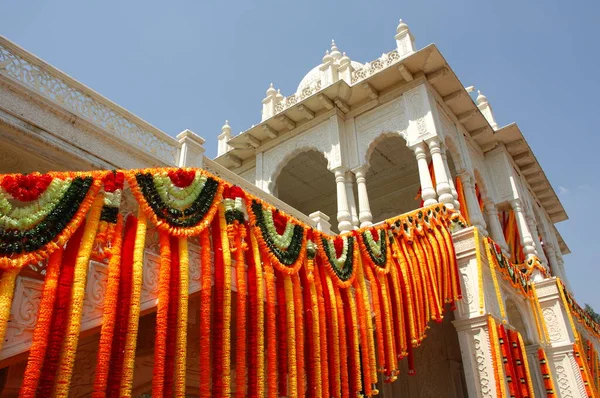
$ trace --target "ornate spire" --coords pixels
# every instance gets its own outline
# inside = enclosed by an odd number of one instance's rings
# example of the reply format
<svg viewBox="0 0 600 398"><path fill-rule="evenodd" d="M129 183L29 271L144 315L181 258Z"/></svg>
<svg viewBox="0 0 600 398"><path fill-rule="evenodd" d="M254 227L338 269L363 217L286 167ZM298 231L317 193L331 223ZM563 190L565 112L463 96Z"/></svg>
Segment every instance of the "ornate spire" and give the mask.
<svg viewBox="0 0 600 398"><path fill-rule="evenodd" d="M476 99L476 103L481 112L487 120L492 128L497 131L498 125L495 118L491 105L490 105L486 96L482 94L480 90L478 90L478 95Z"/></svg>
<svg viewBox="0 0 600 398"><path fill-rule="evenodd" d="M276 102L279 102L284 99L284 96L281 94L280 89L277 89L276 100Z"/></svg>
<svg viewBox="0 0 600 398"><path fill-rule="evenodd" d="M224 125L223 125L221 129L222 133L220 134L230 134L231 132L231 128L228 122L228 120L226 120Z"/></svg>
<svg viewBox="0 0 600 398"><path fill-rule="evenodd" d="M217 156L220 156L226 153L231 149L227 142L231 139L231 128L227 119L221 129L221 133L218 137L218 151Z"/></svg>
<svg viewBox="0 0 600 398"><path fill-rule="evenodd" d="M480 90L478 90L478 95L476 99L476 102L478 106L481 106L488 103L487 97L482 94Z"/></svg>
<svg viewBox="0 0 600 398"><path fill-rule="evenodd" d="M276 95L277 91L274 88L273 83L270 83L270 85L266 92L267 97L271 97Z"/></svg>
<svg viewBox="0 0 600 398"><path fill-rule="evenodd" d="M347 56L345 52L343 52L342 57L341 56L339 63L340 61L340 66L342 66L349 65L351 62L350 58Z"/></svg>
<svg viewBox="0 0 600 398"><path fill-rule="evenodd" d="M325 54L322 60L322 63L325 64L326 64L332 61L333 59L330 54L329 50L326 50Z"/></svg>
<svg viewBox="0 0 600 398"><path fill-rule="evenodd" d="M334 40L332 40L331 49L331 56L334 60L335 61L339 60L342 56L341 52L338 49L336 45Z"/></svg>
<svg viewBox="0 0 600 398"><path fill-rule="evenodd" d="M407 24L401 19L399 19L399 24L397 27L397 33L403 33L410 30Z"/></svg>

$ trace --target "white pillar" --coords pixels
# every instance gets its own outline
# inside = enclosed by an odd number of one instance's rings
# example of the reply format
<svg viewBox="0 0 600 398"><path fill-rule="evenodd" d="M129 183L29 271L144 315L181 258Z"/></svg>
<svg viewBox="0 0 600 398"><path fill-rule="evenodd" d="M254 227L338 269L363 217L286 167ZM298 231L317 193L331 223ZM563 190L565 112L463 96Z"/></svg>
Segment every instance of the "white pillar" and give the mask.
<svg viewBox="0 0 600 398"><path fill-rule="evenodd" d="M312 213L308 216L315 222L315 225L316 229L322 232L329 234L331 234L331 225L329 221L330 217L320 211L317 211Z"/></svg>
<svg viewBox="0 0 600 398"><path fill-rule="evenodd" d="M541 261L547 265L548 261L543 250L539 237L534 217L530 215L526 215L526 220L529 230L532 236L538 257Z"/></svg>
<svg viewBox="0 0 600 398"><path fill-rule="evenodd" d="M348 171L345 176L346 182L345 180L346 188L346 193L348 201L349 209L351 216L351 220L353 229L358 229L359 225L359 217L357 212L353 186L353 179L352 172Z"/></svg>
<svg viewBox="0 0 600 398"><path fill-rule="evenodd" d="M542 397L546 396L546 391L543 378L541 373L540 362L538 356L538 351L540 347L538 344L530 344L525 347L526 354L530 370L533 386L535 393L535 397ZM553 380L555 386L557 385Z"/></svg>
<svg viewBox="0 0 600 398"><path fill-rule="evenodd" d="M482 233L487 234L486 227L486 223L481 212L480 206L475 193L475 189L473 181L471 175L466 171L462 173L461 172L460 176L463 187L466 204L471 223L479 229Z"/></svg>
<svg viewBox="0 0 600 398"><path fill-rule="evenodd" d="M261 121L264 121L275 115L275 108L277 92L274 88L272 82L266 92L266 96L263 100L262 118Z"/></svg>
<svg viewBox="0 0 600 398"><path fill-rule="evenodd" d="M545 348L548 362L556 381L555 386L558 390L558 397L582 398L587 397L579 368L574 357L573 348L575 337L571 328L567 312L569 309L564 307L556 280L551 277L535 283L542 314L549 333L549 341Z"/></svg>
<svg viewBox="0 0 600 398"><path fill-rule="evenodd" d="M196 167L203 168L203 158L205 150L203 147L205 140L190 130L187 129L176 136L181 145L180 153L178 163L178 167Z"/></svg>
<svg viewBox="0 0 600 398"><path fill-rule="evenodd" d="M455 210L459 210L460 212L460 204L458 200L458 193L455 186L454 179L451 173L448 165L446 148L442 147L442 153L441 153L446 173L450 187L452 195L454 199L453 203L454 203Z"/></svg>
<svg viewBox="0 0 600 398"><path fill-rule="evenodd" d="M498 216L498 212L495 203L490 199L486 199L484 202L484 208L488 215L489 227L488 225L489 232L493 240L499 245L501 249L505 254L508 253L508 245L505 239L503 230Z"/></svg>
<svg viewBox="0 0 600 398"><path fill-rule="evenodd" d="M356 177L357 189L358 194L359 212L359 219L361 228L372 225L372 221L373 217L371 212L366 184L366 174L365 167L361 166L353 170Z"/></svg>
<svg viewBox="0 0 600 398"><path fill-rule="evenodd" d="M417 161L421 186L421 195L425 206L434 205L432 204L438 203L436 199L436 192L433 186L428 165L426 147L424 142L420 142L413 146L413 148Z"/></svg>
<svg viewBox="0 0 600 398"><path fill-rule="evenodd" d="M221 132L218 136L218 147L217 156L221 156L228 152L231 148L228 143L231 138L231 128L227 121L227 119L222 127Z"/></svg>
<svg viewBox="0 0 600 398"><path fill-rule="evenodd" d="M514 212L520 236L524 254L526 255L526 259L529 260L531 257L536 256L536 252L535 245L526 220L523 209L521 199L515 199L510 201L511 206Z"/></svg>
<svg viewBox="0 0 600 398"><path fill-rule="evenodd" d="M494 366L487 320L488 315L482 315L469 319L452 321L457 331L458 338L461 349L461 354L463 362L463 368L467 385L468 396L476 398L483 397L497 397L496 384L494 378Z"/></svg>
<svg viewBox="0 0 600 398"><path fill-rule="evenodd" d="M351 215L349 211L348 205L348 201L346 193L345 174L345 170L341 167L339 167L334 170L336 184L337 194L337 207L338 209L337 216L339 233L343 233L348 232L352 230Z"/></svg>
<svg viewBox="0 0 600 398"><path fill-rule="evenodd" d="M445 206L451 209L455 209L454 202L454 197L451 190L446 172L445 162L442 157L440 142L438 137L435 137L428 140L428 144L433 164L436 181L436 189L439 202L445 204Z"/></svg>
<svg viewBox="0 0 600 398"><path fill-rule="evenodd" d="M397 27L397 33L395 37L397 45L397 50L401 58L403 58L415 52L415 45L414 38L407 24L400 19L399 24Z"/></svg>

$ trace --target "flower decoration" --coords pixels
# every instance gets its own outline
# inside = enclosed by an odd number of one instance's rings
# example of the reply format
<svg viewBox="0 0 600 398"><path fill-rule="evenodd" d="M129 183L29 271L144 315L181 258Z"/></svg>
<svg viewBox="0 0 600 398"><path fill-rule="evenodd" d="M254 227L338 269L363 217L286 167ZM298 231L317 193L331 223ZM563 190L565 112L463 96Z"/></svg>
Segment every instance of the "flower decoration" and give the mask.
<svg viewBox="0 0 600 398"><path fill-rule="evenodd" d="M265 208L262 203L255 199L251 203L248 210L251 223L254 227L263 253L267 254L275 268L279 271L289 275L296 273L302 264L306 254L306 236L305 227L295 222L289 217L274 208Z"/></svg>
<svg viewBox="0 0 600 398"><path fill-rule="evenodd" d="M95 174L104 174L104 171L92 174L74 173L57 173L21 175L5 175L0 178L0 268L19 268L25 265L48 258L51 253L66 243L83 220L98 191L102 178Z"/></svg>
<svg viewBox="0 0 600 398"><path fill-rule="evenodd" d="M358 234L360 246L360 250L364 261L381 273L387 274L389 271L388 259L390 258L390 250L388 242L387 231L383 229L377 229L371 228L363 231Z"/></svg>
<svg viewBox="0 0 600 398"><path fill-rule="evenodd" d="M103 179L104 199L104 204L101 215L101 221L105 221L111 223L116 223L119 209L121 203L122 193L124 185L124 174L113 170L112 172L107 173Z"/></svg>
<svg viewBox="0 0 600 398"><path fill-rule="evenodd" d="M332 278L340 288L347 288L353 283L355 275L356 269L355 263L358 249L355 241L355 237L351 235L337 236L333 238L328 238L322 235L319 246L322 258L326 268Z"/></svg>
<svg viewBox="0 0 600 398"><path fill-rule="evenodd" d="M245 220L244 215L244 199L245 195L243 190L238 186L225 186L223 193L223 201L225 209L225 215L227 224L233 224L236 220L241 224L243 224Z"/></svg>
<svg viewBox="0 0 600 398"><path fill-rule="evenodd" d="M209 225L216 212L223 190L223 183L215 177L210 176L197 169L146 169L127 173L126 177L133 193L147 217L151 219L159 230L166 231L175 236L189 236L198 234Z"/></svg>

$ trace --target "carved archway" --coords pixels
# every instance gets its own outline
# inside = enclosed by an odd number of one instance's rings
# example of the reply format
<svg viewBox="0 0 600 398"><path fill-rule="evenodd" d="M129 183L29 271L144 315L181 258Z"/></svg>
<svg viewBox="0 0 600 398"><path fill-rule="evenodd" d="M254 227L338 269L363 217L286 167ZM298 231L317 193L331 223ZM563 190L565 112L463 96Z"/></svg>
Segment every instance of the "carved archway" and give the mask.
<svg viewBox="0 0 600 398"><path fill-rule="evenodd" d="M523 316L520 310L516 301L512 298L507 298L505 301L505 308L509 324L517 330L521 335L526 345L532 343L530 330L526 317Z"/></svg>
<svg viewBox="0 0 600 398"><path fill-rule="evenodd" d="M370 205L373 216L373 223L419 208L421 201L417 196L419 192L420 184L417 162L413 153L407 146L403 136L397 132L388 132L382 134L375 139L367 150L368 157L367 162L368 167L366 179Z"/></svg>
<svg viewBox="0 0 600 398"><path fill-rule="evenodd" d="M275 177L273 191L277 197L306 215L316 211L321 211L331 217L332 228L337 225L336 219L337 207L336 188L334 174L328 170L328 163L324 155L319 151L308 149L297 152L294 156L287 158L286 162L277 173Z"/></svg>

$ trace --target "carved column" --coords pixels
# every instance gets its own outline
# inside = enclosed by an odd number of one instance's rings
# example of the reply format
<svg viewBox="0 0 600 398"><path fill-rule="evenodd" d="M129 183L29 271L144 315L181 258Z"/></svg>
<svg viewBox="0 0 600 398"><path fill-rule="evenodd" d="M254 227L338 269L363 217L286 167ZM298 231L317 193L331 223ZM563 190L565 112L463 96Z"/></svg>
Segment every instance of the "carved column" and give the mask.
<svg viewBox="0 0 600 398"><path fill-rule="evenodd" d="M364 165L353 170L356 178L358 195L359 209L359 214L360 228L372 225L372 213L371 213L367 189L366 184L366 173Z"/></svg>
<svg viewBox="0 0 600 398"><path fill-rule="evenodd" d="M451 190L446 171L447 167L442 156L442 152L439 139L437 136L428 140L428 144L433 164L436 180L436 189L440 203L443 203L447 207L451 209L455 209L454 202L455 199Z"/></svg>
<svg viewBox="0 0 600 398"><path fill-rule="evenodd" d="M495 203L489 198L484 201L484 208L488 216L489 226L489 232L492 238L500 247L504 253L508 253L508 246L504 236L503 230L500 222L497 209Z"/></svg>
<svg viewBox="0 0 600 398"><path fill-rule="evenodd" d="M582 398L587 397L580 371L573 354L573 346L575 339L568 317L567 310L563 305L555 278L549 278L535 283L537 293L542 312L549 336L549 341L545 348L549 364L556 381L555 385L559 397Z"/></svg>
<svg viewBox="0 0 600 398"><path fill-rule="evenodd" d="M497 397L493 360L487 321L488 315L482 315L471 319L463 320L456 320L452 322L456 328L461 348L461 353L465 378L467 385L468 397L487 398Z"/></svg>
<svg viewBox="0 0 600 398"><path fill-rule="evenodd" d="M424 142L420 142L412 147L417 160L421 187L421 195L425 206L428 206L437 203L436 196L436 192L433 186L431 177L427 161L427 156L426 147Z"/></svg>
<svg viewBox="0 0 600 398"><path fill-rule="evenodd" d="M450 187L451 192L454 199L453 201L455 210L459 210L460 212L460 204L458 200L458 193L455 186L454 179L450 171L447 158L447 153L446 149L442 146L442 153L441 153L446 173Z"/></svg>
<svg viewBox="0 0 600 398"><path fill-rule="evenodd" d="M340 233L348 232L352 230L351 215L349 211L348 204L348 199L346 194L345 171L342 167L339 167L334 170L337 192L337 203L338 213L337 211L338 228Z"/></svg>
<svg viewBox="0 0 600 398"><path fill-rule="evenodd" d="M536 256L536 251L534 242L525 218L521 200L519 199L515 199L510 201L511 206L514 212L523 248L523 252L525 253L527 259Z"/></svg>
<svg viewBox="0 0 600 398"><path fill-rule="evenodd" d="M345 180L346 188L346 193L348 201L349 209L351 216L351 220L353 229L358 229L359 225L359 217L357 211L355 197L354 195L353 178L352 172L348 171L345 176L346 182Z"/></svg>
<svg viewBox="0 0 600 398"><path fill-rule="evenodd" d="M479 229L482 233L487 234L486 227L486 223L481 212L480 206L475 193L475 189L471 175L466 171L462 173L461 172L460 176L463 187L466 204L468 211L471 223Z"/></svg>
<svg viewBox="0 0 600 398"><path fill-rule="evenodd" d="M544 253L539 237L534 217L530 215L526 215L526 220L529 230L532 235L532 239L533 239L537 254L538 257L543 263L548 264L548 261Z"/></svg>

